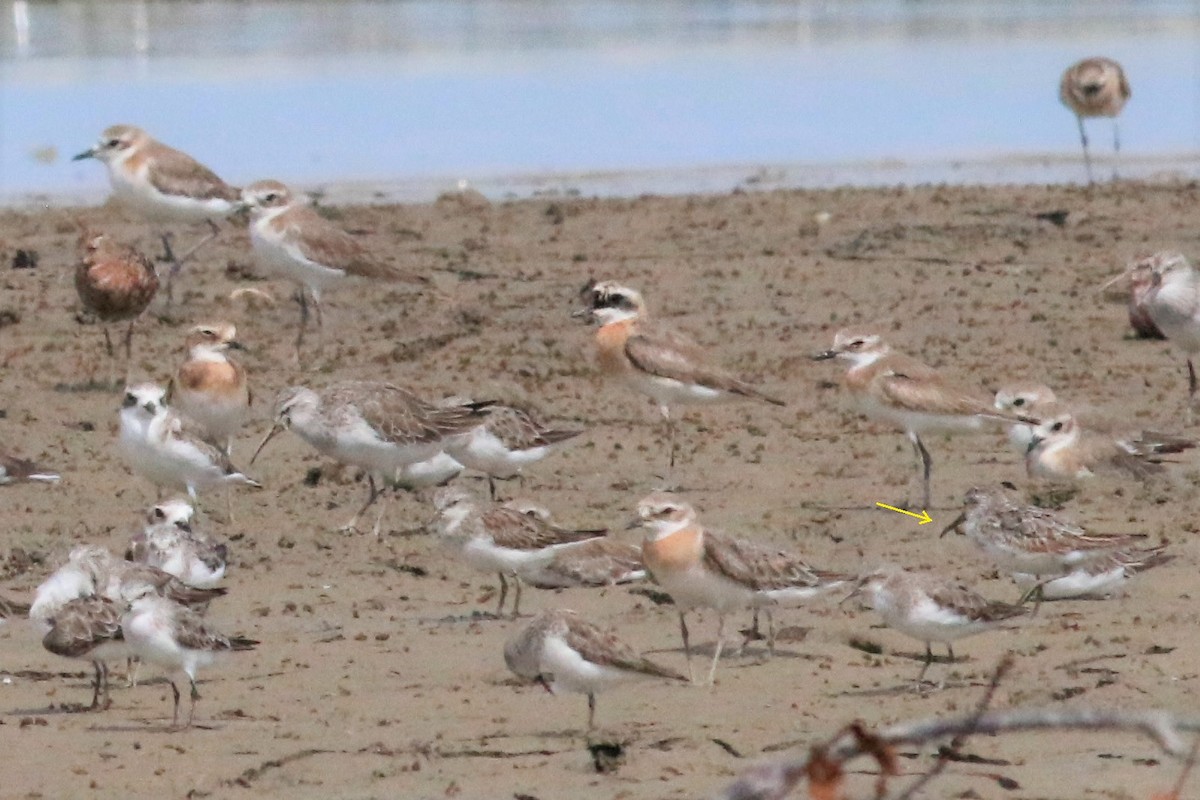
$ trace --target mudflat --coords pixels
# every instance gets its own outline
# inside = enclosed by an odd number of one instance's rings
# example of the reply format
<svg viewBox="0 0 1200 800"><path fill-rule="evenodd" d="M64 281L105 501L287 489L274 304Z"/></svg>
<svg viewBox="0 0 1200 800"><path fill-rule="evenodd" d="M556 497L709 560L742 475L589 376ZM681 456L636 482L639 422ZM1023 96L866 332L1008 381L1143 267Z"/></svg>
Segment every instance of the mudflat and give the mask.
<svg viewBox="0 0 1200 800"><path fill-rule="evenodd" d="M875 507L915 499L913 454L901 433L866 421L848 404L837 365L810 361L844 325L872 324L896 346L984 395L1012 381L1044 381L1070 402L1128 428L1185 432L1185 361L1167 342L1132 339L1123 305L1097 288L1135 257L1170 247L1197 253L1196 183L1123 183L1103 187L889 188L620 199L551 198L492 203L467 194L416 206L337 207L326 212L372 247L433 280L431 289L357 284L331 293L303 368L290 360L297 308L287 284L258 277L245 231L232 226L181 273L170 319L158 299L135 333L130 380L166 381L180 361L186 328L203 320L232 320L247 348L257 416L235 443L234 460L266 486L234 493L231 523L220 492L204 497L199 526L232 542L228 594L208 611L213 626L262 641L202 671L195 728L170 730L171 689L147 667L135 689L118 681L110 710L74 713L89 697L90 666L47 654L27 620L0 627L0 738L6 749L3 797L281 797L653 798L710 796L758 759L804 750L857 718L872 726L972 709L1003 653L1016 654L992 706L1196 709L1198 704L1197 569L1198 455L1185 453L1151 484L1098 479L1068 501L1065 512L1097 531L1136 531L1168 540L1176 560L1132 580L1124 598L1044 604L1035 618L956 643L957 664L934 663L928 675L943 688L913 691L924 648L838 596L775 615L783 630L775 657L732 634L713 688L643 681L600 695L594 739L619 744L619 765L598 774L585 732L586 700L520 684L503 666L502 644L521 622L491 618L499 582L452 559L424 527L433 510L425 495L389 499L380 536L337 532L366 496L365 479L320 457L291 434L278 437L250 468L246 465L283 387L382 378L427 396L519 399L588 432L500 490L541 502L565 525L609 528L620 538L638 500L662 484L668 453L659 414L650 401L604 379L592 361L591 330L569 319L586 280L610 278L641 290L653 315L692 336L723 364L789 402L783 409L752 400L686 411L679 426L680 461L671 479L712 528L802 553L815 566L856 572L887 561L935 571L1011 602L1020 592L961 537L938 538L970 487L1009 481L1034 490L1002 431L926 441L934 462L932 525ZM2 595L23 600L76 543L93 542L121 551L156 492L129 472L115 451L118 393L99 327L80 316L73 282L79 222L158 251L151 229L114 208L0 212L0 442L63 473L61 484L3 486ZM990 762L952 764L927 792L930 796L1145 798L1171 787L1180 769L1147 740L1111 734L1050 733L970 739L964 749ZM676 611L646 585L524 593L523 612L566 606L615 631L653 660L684 670ZM692 619L698 675L714 643L715 616ZM905 753L901 766L915 776L936 762L933 749ZM247 285L269 294L274 303L230 294ZM872 776L852 775L850 788L869 793ZM459 482L486 497L486 482L465 476Z"/></svg>

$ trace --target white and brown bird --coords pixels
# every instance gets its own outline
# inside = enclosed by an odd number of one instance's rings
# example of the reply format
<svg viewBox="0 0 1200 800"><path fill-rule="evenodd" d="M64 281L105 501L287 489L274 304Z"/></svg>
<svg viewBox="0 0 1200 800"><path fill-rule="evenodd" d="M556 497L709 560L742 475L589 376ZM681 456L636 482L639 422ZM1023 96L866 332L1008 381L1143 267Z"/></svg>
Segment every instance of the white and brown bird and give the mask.
<svg viewBox="0 0 1200 800"><path fill-rule="evenodd" d="M597 538L582 541L574 546L557 550L549 562L521 572L520 579L527 584L540 589L555 589L577 587L605 587L644 580L647 576L641 557L641 547L606 535L604 529L594 529ZM526 499L515 499L504 503L506 507L553 524L550 512L546 507Z"/></svg>
<svg viewBox="0 0 1200 800"><path fill-rule="evenodd" d="M258 262L273 275L286 279L297 285L301 316L295 344L295 355L299 359L309 315L309 296L312 300L318 327L323 326L321 302L325 291L353 278L386 283L428 283L427 277L399 267L371 251L357 238L320 215L300 196L278 181L266 180L250 184L241 191L241 205L250 211L249 237Z"/></svg>
<svg viewBox="0 0 1200 800"><path fill-rule="evenodd" d="M524 468L545 458L555 445L568 441L583 433L583 429L575 427L555 427L527 408L495 402L473 403L466 400L463 405L481 412L482 420L467 432L448 438L446 442L446 453L468 469L480 471L487 475L491 499L496 500L496 481L520 476Z"/></svg>
<svg viewBox="0 0 1200 800"><path fill-rule="evenodd" d="M497 574L501 583L496 615L502 613L508 590L508 577L516 583L512 615L514 619L518 617L523 574L540 570L551 562L557 553L584 541L604 536L605 530L573 530L556 526L535 515L526 514L517 509L476 500L470 493L458 487L450 486L438 490L432 499L438 515L437 530L442 544L475 569Z"/></svg>
<svg viewBox="0 0 1200 800"><path fill-rule="evenodd" d="M1032 574L1044 580L1056 578L1101 560L1106 560L1118 551L1129 548L1145 539L1145 534L1116 534L1092 533L1053 511L1024 504L1002 489L986 490L975 487L967 491L964 512L943 531L943 535L952 530L966 535L1000 569L1011 574Z"/></svg>
<svg viewBox="0 0 1200 800"><path fill-rule="evenodd" d="M1161 251L1132 262L1127 271L1129 284L1129 294L1127 302L1127 311L1130 325L1139 339L1166 339L1167 337L1155 322L1149 306L1158 288L1158 280L1156 273L1163 265L1179 255L1172 251Z"/></svg>
<svg viewBox="0 0 1200 800"><path fill-rule="evenodd" d="M51 616L46 619L49 629L45 632L42 642L47 651L63 657L91 661L95 672L92 703L87 710L100 710L109 708L111 704L108 675L108 662L129 657L129 651L121 626L123 604L101 596L86 596L70 600L57 607Z"/></svg>
<svg viewBox="0 0 1200 800"><path fill-rule="evenodd" d="M642 295L633 289L608 280L590 282L579 292L585 307L572 315L599 326L595 336L599 365L604 373L619 380L657 403L666 425L669 442L669 466L674 467L676 454L674 425L670 408L681 405L708 404L742 398L750 398L782 406L784 402L715 365L703 348L678 332L650 320Z"/></svg>
<svg viewBox="0 0 1200 800"><path fill-rule="evenodd" d="M1018 422L1008 425L1007 436L1015 450L1023 455L1027 452L1036 424L1043 418L1067 411L1067 407L1057 397L1051 388L1043 384L1026 382L1006 385L997 390L994 397L993 406L996 410L1004 414L1029 418L1029 422Z"/></svg>
<svg viewBox="0 0 1200 800"><path fill-rule="evenodd" d="M244 346L237 338L237 329L233 323L220 321L193 326L185 340L186 358L176 371L169 386L167 402L195 422L205 437L223 447L227 455L232 455L232 440L251 414L252 396L245 368L231 353L244 350Z"/></svg>
<svg viewBox="0 0 1200 800"><path fill-rule="evenodd" d="M134 247L118 242L108 235L85 231L80 238L80 255L74 277L76 290L82 306L100 321L104 334L106 349L110 358L116 357L108 326L114 323L128 321L124 337L124 349L127 374L131 359L131 345L134 326L159 290L159 280L151 261Z"/></svg>
<svg viewBox="0 0 1200 800"><path fill-rule="evenodd" d="M955 661L952 642L964 637L995 629L1004 623L1028 615L1029 609L1023 606L988 600L961 584L930 573L909 571L893 565L888 565L863 576L847 599L861 598L882 617L887 626L925 643L925 660L916 682L922 681L933 659L931 643L935 641L946 643L950 661Z"/></svg>
<svg viewBox="0 0 1200 800"><path fill-rule="evenodd" d="M443 406L426 402L407 389L387 383L367 381L342 381L318 390L297 386L282 390L275 405L274 424L251 457L251 464L276 434L283 430L290 430L319 452L337 462L361 468L368 476L369 491L366 502L342 529L348 531L355 530L359 518L388 487L402 478L406 469L431 460L443 452L447 438L468 431L482 420L482 411L458 405ZM381 522L377 519L374 532L378 535ZM442 470L438 464L430 464L430 470Z"/></svg>
<svg viewBox="0 0 1200 800"><path fill-rule="evenodd" d="M1144 480L1164 472L1163 463L1170 461L1166 456L1179 453L1196 447L1196 440L1171 434L1146 431L1127 437L1116 437L1085 431L1073 414L1063 411L1047 418L1033 429L1025 460L1027 473L1031 478L1070 483L1104 473Z"/></svg>
<svg viewBox="0 0 1200 800"><path fill-rule="evenodd" d="M871 329L847 328L836 333L831 349L812 355L813 360L839 359L849 364L842 383L861 411L869 418L889 424L903 431L914 448L922 488L923 508L930 507L932 459L921 437L933 433L961 433L981 431L989 421L1020 422L1020 417L995 410L992 400L982 393L952 384L938 371L916 359L893 350L879 333Z"/></svg>
<svg viewBox="0 0 1200 800"><path fill-rule="evenodd" d="M1114 155L1119 156L1120 143L1117 117L1131 96L1130 85L1120 64L1111 59L1100 57L1082 59L1065 70L1060 81L1060 101L1076 115L1089 184L1093 184L1093 175L1084 122L1084 118L1107 117L1113 120ZM1114 179L1117 172L1114 166Z"/></svg>
<svg viewBox="0 0 1200 800"><path fill-rule="evenodd" d="M720 535L702 525L695 510L690 504L671 494L660 492L644 497L637 505L638 516L629 527L643 527L648 532L642 546L642 560L651 577L673 600L679 612L681 633L691 676L691 651L685 614L694 609L713 609L718 615L717 640L707 682L712 685L723 646L726 615L739 610L760 609L768 615L768 650L774 651L773 608L797 606L846 584L853 576L816 569L796 555L747 540Z"/></svg>
<svg viewBox="0 0 1200 800"><path fill-rule="evenodd" d="M173 280L183 265L201 247L220 233L215 221L226 218L238 208L239 192L189 155L159 142L139 128L129 125L115 125L106 129L95 146L75 156L74 160L93 158L105 163L115 199L154 223L190 223L207 222L212 231L178 258L173 254L169 233L163 233L162 237L167 259L173 262L166 284L169 304L172 299Z"/></svg>
<svg viewBox="0 0 1200 800"><path fill-rule="evenodd" d="M195 611L150 591L146 591L133 599L121 620L121 626L131 653L144 661L167 671L173 694L173 725L178 726L180 693L174 679L174 673L181 672L189 679L191 704L186 727L192 726L196 702L200 696L196 687L197 670L211 664L220 653L253 650L259 641L239 636L227 636L218 632Z"/></svg>
<svg viewBox="0 0 1200 800"><path fill-rule="evenodd" d="M62 478L58 473L45 469L31 460L19 457L0 449L0 486L24 482L51 483L56 483Z"/></svg>
<svg viewBox="0 0 1200 800"><path fill-rule="evenodd" d="M190 586L203 589L214 587L224 578L228 564L228 545L200 532L193 527L194 507L183 498L175 498L156 505L149 511L145 528L131 537L125 552L125 560L152 566L174 576Z"/></svg>
<svg viewBox="0 0 1200 800"><path fill-rule="evenodd" d="M539 683L551 693L563 691L586 694L588 698L588 731L594 730L596 694L617 685L638 679L655 678L685 682L688 678L641 656L634 648L609 631L603 630L567 608L542 611L507 641L504 648L505 662L511 672L522 678Z"/></svg>
<svg viewBox="0 0 1200 800"><path fill-rule="evenodd" d="M119 415L119 434L118 447L131 470L161 488L186 490L194 501L199 492L219 486L243 485L261 489L261 484L236 469L231 463L225 450L205 437L191 421L175 413L165 401L166 390L156 384L144 383L127 387Z"/></svg>
<svg viewBox="0 0 1200 800"><path fill-rule="evenodd" d="M1104 599L1122 594L1130 580L1140 573L1172 561L1174 556L1165 552L1168 545L1164 543L1154 547L1120 550L1090 561L1061 576L1047 580L1043 577L1028 573L1014 573L1012 577L1020 589L1027 594L1036 592L1042 600Z"/></svg>
<svg viewBox="0 0 1200 800"><path fill-rule="evenodd" d="M1185 353L1188 375L1188 400L1186 408L1187 421L1191 423L1198 382L1193 360L1200 351L1200 275L1183 254L1176 251L1162 251L1146 259L1134 262L1128 269L1106 283L1102 288L1106 288L1122 280L1135 280L1148 283L1142 298L1143 307L1153 322L1172 344Z"/></svg>

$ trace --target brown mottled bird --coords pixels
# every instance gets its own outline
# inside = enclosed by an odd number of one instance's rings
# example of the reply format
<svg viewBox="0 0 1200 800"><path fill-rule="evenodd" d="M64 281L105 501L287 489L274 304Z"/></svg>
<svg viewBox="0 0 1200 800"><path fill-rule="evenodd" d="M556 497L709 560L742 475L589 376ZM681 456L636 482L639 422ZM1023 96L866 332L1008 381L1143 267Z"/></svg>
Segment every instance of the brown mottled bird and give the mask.
<svg viewBox="0 0 1200 800"><path fill-rule="evenodd" d="M250 211L250 240L258 261L267 270L298 285L301 316L294 352L298 361L308 319L308 295L312 299L319 329L322 325L321 296L325 290L352 278L392 283L397 282L428 283L427 277L397 267L368 250L357 238L321 216L299 196L279 181L266 180L253 183L242 190L242 206Z"/></svg>
<svg viewBox="0 0 1200 800"><path fill-rule="evenodd" d="M0 485L4 485L21 482L36 482L57 483L60 479L60 475L54 472L42 468L31 460L20 458L9 453L0 448Z"/></svg>
<svg viewBox="0 0 1200 800"><path fill-rule="evenodd" d="M1060 84L1060 101L1076 115L1085 161L1089 185L1094 182L1083 119L1091 117L1108 117L1113 119L1114 154L1119 156L1120 146L1119 133L1116 119L1131 96L1131 90L1121 65L1113 60L1101 57L1083 59L1069 67L1063 74ZM1118 176L1114 167L1114 179Z"/></svg>
<svg viewBox="0 0 1200 800"><path fill-rule="evenodd" d="M108 328L111 323L129 321L123 342L127 370L131 357L131 342L134 325L153 299L159 288L159 279L150 260L133 247L116 241L108 235L85 231L80 238L81 254L75 273L75 286L83 307L97 317L103 325L106 348L110 357L116 357Z"/></svg>

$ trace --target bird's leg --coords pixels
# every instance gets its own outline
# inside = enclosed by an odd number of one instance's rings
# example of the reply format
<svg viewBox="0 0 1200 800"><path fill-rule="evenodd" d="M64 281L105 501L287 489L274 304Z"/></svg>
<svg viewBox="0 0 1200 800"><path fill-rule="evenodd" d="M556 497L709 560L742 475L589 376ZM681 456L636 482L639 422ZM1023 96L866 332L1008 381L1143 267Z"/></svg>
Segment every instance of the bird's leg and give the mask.
<svg viewBox="0 0 1200 800"><path fill-rule="evenodd" d="M124 338L125 362L125 378L128 382L132 359L131 352L132 339L135 325L138 319L136 316L130 322L126 330Z"/></svg>
<svg viewBox="0 0 1200 800"><path fill-rule="evenodd" d="M164 250L163 255L158 258L159 261L168 262L174 262L176 259L171 244L172 234L168 232L161 234L161 240Z"/></svg>
<svg viewBox="0 0 1200 800"><path fill-rule="evenodd" d="M189 715L187 725L187 727L192 727L196 702L200 697L193 677L189 675L190 686L191 684Z"/></svg>
<svg viewBox="0 0 1200 800"><path fill-rule="evenodd" d="M1082 117L1077 115L1077 121L1084 157L1086 173L1087 173L1089 187L1093 186L1094 182L1088 146L1088 141Z"/></svg>
<svg viewBox="0 0 1200 800"><path fill-rule="evenodd" d="M931 664L932 664L933 658L931 643L927 641L926 643L926 650L924 664L918 676L917 681L918 684L922 683L925 675Z"/></svg>
<svg viewBox="0 0 1200 800"><path fill-rule="evenodd" d="M100 673L102 681L102 709L107 711L111 706L109 672L107 662L100 661Z"/></svg>
<svg viewBox="0 0 1200 800"><path fill-rule="evenodd" d="M364 504L356 513L349 522L342 526L339 530L344 533L356 532L358 520L361 516L378 498L384 489L377 487L373 474L368 474L369 491L367 500Z"/></svg>
<svg viewBox="0 0 1200 800"><path fill-rule="evenodd" d="M508 590L507 581L503 573L498 573L500 585L500 594L495 617L500 618L505 600L507 596Z"/></svg>
<svg viewBox="0 0 1200 800"><path fill-rule="evenodd" d="M129 688L136 688L138 684L138 671L140 664L140 660L134 656L127 658L126 680Z"/></svg>
<svg viewBox="0 0 1200 800"><path fill-rule="evenodd" d="M305 330L309 319L309 311L305 286L301 285L298 290L296 297L300 310L300 320L294 345L294 357L297 364L301 364L301 352L304 339Z"/></svg>
<svg viewBox="0 0 1200 800"><path fill-rule="evenodd" d="M956 658L951 643L947 641L947 647L949 662L952 664L956 662Z"/></svg>
<svg viewBox="0 0 1200 800"><path fill-rule="evenodd" d="M670 411L668 406L662 404L660 411L663 417L667 431L669 454L669 462L668 485L670 481L675 466L676 454L675 428L674 423L670 415Z"/></svg>
<svg viewBox="0 0 1200 800"><path fill-rule="evenodd" d="M1114 163L1112 177L1114 182L1118 180L1119 176L1118 172L1120 155L1120 141L1118 120L1114 116L1113 121Z"/></svg>
<svg viewBox="0 0 1200 800"><path fill-rule="evenodd" d="M178 718L180 698L180 693L176 684L173 680L169 680L173 695L173 715L172 728L178 727Z"/></svg>
<svg viewBox="0 0 1200 800"><path fill-rule="evenodd" d="M1186 420L1188 425L1191 425L1193 420L1193 408L1197 386L1197 378L1192 359L1190 357L1187 359L1188 375L1188 384L1189 388L1188 401L1186 411Z"/></svg>
<svg viewBox="0 0 1200 800"><path fill-rule="evenodd" d="M175 271L194 256L199 249L210 242L218 236L220 232L220 228L212 219L206 220L210 227L210 232L199 240L193 245L181 256L175 260L175 265L173 268Z"/></svg>
<svg viewBox="0 0 1200 800"><path fill-rule="evenodd" d="M688 675L689 681L694 683L694 676L693 672L689 639L689 633L686 621L685 612L679 611L680 629L685 652L685 656L687 663Z"/></svg>
<svg viewBox="0 0 1200 800"><path fill-rule="evenodd" d="M488 479L490 498L492 502L496 502L497 498L496 482L493 476L489 474Z"/></svg>
<svg viewBox="0 0 1200 800"><path fill-rule="evenodd" d="M98 660L93 661L94 672L93 691L93 697L92 702L88 710L94 711L100 708L101 666L101 662Z"/></svg>
<svg viewBox="0 0 1200 800"><path fill-rule="evenodd" d="M105 341L106 351L108 356L115 359L115 351L108 328L107 324L102 325Z"/></svg>
<svg viewBox="0 0 1200 800"><path fill-rule="evenodd" d="M714 686L715 674L719 660L723 647L724 638L725 616L723 613L718 613L718 621L717 640L714 649L714 653L708 677L707 684L710 687Z"/></svg>
<svg viewBox="0 0 1200 800"><path fill-rule="evenodd" d="M922 510L927 510L931 503L931 477L932 459L920 438L914 431L908 431L907 435L913 447L914 452L918 460L918 464L922 479L922 493L923 501Z"/></svg>
<svg viewBox="0 0 1200 800"><path fill-rule="evenodd" d="M770 607L763 610L767 619L768 633L767 637L768 643L768 653L770 657L774 657L775 653L775 627L773 621L773 615Z"/></svg>
<svg viewBox="0 0 1200 800"><path fill-rule="evenodd" d="M519 618L519 606L522 590L522 582L519 575L514 575L515 595L512 613L512 619L515 620Z"/></svg>
<svg viewBox="0 0 1200 800"><path fill-rule="evenodd" d="M595 696L594 692L588 692L588 722L587 729L589 733L594 730L595 702Z"/></svg>

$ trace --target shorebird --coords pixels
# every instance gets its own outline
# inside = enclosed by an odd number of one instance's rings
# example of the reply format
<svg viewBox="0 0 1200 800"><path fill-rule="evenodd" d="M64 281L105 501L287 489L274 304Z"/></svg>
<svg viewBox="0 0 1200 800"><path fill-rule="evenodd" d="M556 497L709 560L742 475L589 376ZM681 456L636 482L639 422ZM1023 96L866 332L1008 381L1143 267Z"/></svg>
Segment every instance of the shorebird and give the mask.
<svg viewBox="0 0 1200 800"><path fill-rule="evenodd" d="M238 338L236 326L228 322L215 322L194 326L185 338L186 359L177 370L169 387L167 399L169 404L197 423L204 437L222 446L228 456L232 454L232 440L250 414L252 398L245 370L241 363L231 356L231 351L245 350Z"/></svg>
<svg viewBox="0 0 1200 800"><path fill-rule="evenodd" d="M1174 556L1165 552L1166 543L1152 548L1120 550L1093 560L1061 576L1047 580L1040 576L1026 573L1014 573L1013 577L1019 588L1027 594L1036 591L1043 600L1103 599L1121 594L1126 584L1135 575L1173 560Z"/></svg>
<svg viewBox="0 0 1200 800"><path fill-rule="evenodd" d="M576 612L564 608L542 612L506 642L504 650L505 663L512 672L522 678L540 683L550 694L562 691L586 694L588 698L588 732L594 730L595 694L615 685L639 678L658 678L677 681L688 681L685 676L642 657L636 650L613 634L581 618Z"/></svg>
<svg viewBox="0 0 1200 800"><path fill-rule="evenodd" d="M115 358L114 348L108 326L117 322L128 321L124 339L126 378L131 361L131 342L135 324L157 293L159 286L159 279L150 260L133 247L117 242L111 236L84 231L80 240L81 255L75 272L75 287L83 308L100 320L104 334L106 349L110 358Z"/></svg>
<svg viewBox="0 0 1200 800"><path fill-rule="evenodd" d="M1114 156L1119 156L1120 146L1117 118L1131 95L1130 87L1120 63L1107 58L1096 57L1082 60L1072 65L1063 73L1060 84L1060 101L1076 115L1089 185L1094 182L1084 122L1085 118L1108 117L1113 119ZM1114 165L1114 179L1118 176Z"/></svg>
<svg viewBox="0 0 1200 800"><path fill-rule="evenodd" d="M1162 263L1176 255L1168 251L1163 251L1134 261L1127 270L1130 289L1127 305L1129 324L1139 339L1166 339L1167 337L1155 322L1149 308L1151 299L1157 291L1158 283L1155 272Z"/></svg>
<svg viewBox="0 0 1200 800"><path fill-rule="evenodd" d="M201 436L188 421L175 413L165 402L165 390L156 384L145 383L127 387L119 416L120 424L119 449L133 471L160 487L185 489L194 502L197 492L216 486L243 485L261 489L261 484L234 468L224 450Z"/></svg>
<svg viewBox="0 0 1200 800"><path fill-rule="evenodd" d="M989 419L1012 424L1021 419L994 410L991 401L979 393L950 384L938 371L915 359L894 351L878 333L865 329L844 329L836 333L832 348L811 356L815 360L840 359L849 363L843 383L864 414L873 419L891 424L904 432L912 445L918 464L918 474L922 481L923 508L929 508L931 501L930 483L932 460L920 437L931 432L958 433L980 431Z"/></svg>
<svg viewBox="0 0 1200 800"><path fill-rule="evenodd" d="M449 438L446 442L446 452L465 467L485 473L488 478L491 500L497 500L495 479L509 479L520 475L523 468L546 457L553 446L584 433L581 428L555 428L527 409L495 402L473 403L468 401L461 404L484 413L483 420L467 432Z"/></svg>
<svg viewBox="0 0 1200 800"><path fill-rule="evenodd" d="M987 491L973 487L967 493L965 510L942 532L943 536L952 530L967 536L1003 571L1011 573L1028 573L1044 578L1060 577L1074 570L1110 556L1116 551L1132 546L1145 538L1144 534L1094 534L1048 510L1018 502L1002 490Z"/></svg>
<svg viewBox="0 0 1200 800"><path fill-rule="evenodd" d="M92 663L95 671L92 702L88 710L108 709L111 704L107 662L127 658L129 651L121 626L122 606L107 597L90 596L73 599L61 605L46 621L49 627L42 640L45 650L62 657L87 660Z"/></svg>
<svg viewBox="0 0 1200 800"><path fill-rule="evenodd" d="M553 589L575 587L603 587L639 581L648 577L641 558L641 547L607 536L605 530L594 529L597 538L583 541L573 546L557 550L549 562L542 566L521 572L520 579L527 584L540 589ZM506 507L553 524L549 510L541 505L525 499L516 499L504 503Z"/></svg>
<svg viewBox="0 0 1200 800"><path fill-rule="evenodd" d="M651 577L671 597L679 611L681 633L691 677L691 654L686 617L688 611L704 608L714 609L718 616L717 640L707 682L712 685L723 646L725 619L729 613L744 609L762 609L768 617L768 652L774 652L773 608L799 605L853 580L852 576L815 569L795 555L746 540L723 536L703 527L690 504L668 493L649 494L637 504L638 516L628 527L645 527L647 535L642 545L642 560Z"/></svg>
<svg viewBox="0 0 1200 800"><path fill-rule="evenodd" d="M432 459L443 451L447 437L467 431L482 420L481 410L460 406L441 406L427 403L408 390L387 383L363 381L346 381L333 384L319 391L299 386L285 389L276 401L274 424L251 457L251 464L271 439L281 430L290 429L320 453L339 462L358 467L368 474L369 491L367 501L341 530L354 531L359 518L406 468ZM376 522L375 533L379 533L381 516Z"/></svg>
<svg viewBox="0 0 1200 800"><path fill-rule="evenodd" d="M45 469L28 459L21 458L0 449L0 485L5 485L22 482L56 483L62 478L59 474Z"/></svg>
<svg viewBox="0 0 1200 800"><path fill-rule="evenodd" d="M154 140L144 131L131 125L115 125L106 129L95 146L75 156L73 160L94 158L105 163L115 199L153 222L208 223L212 231L178 258L173 254L169 233L162 233L162 239L167 259L173 263L166 282L168 305L173 301L173 280L182 267L200 248L220 234L216 221L227 217L237 209L239 192L189 155Z"/></svg>
<svg viewBox="0 0 1200 800"><path fill-rule="evenodd" d="M674 468L676 453L675 428L670 412L671 406L714 403L739 398L751 398L782 406L785 402L768 394L722 369L712 365L702 348L677 332L653 323L648 317L645 303L639 292L612 281L591 281L579 293L587 306L572 315L600 326L595 336L600 367L606 374L622 380L636 391L648 396L658 404L667 428L670 455L669 466Z"/></svg>
<svg viewBox="0 0 1200 800"><path fill-rule="evenodd" d="M862 577L853 592L846 599L863 598L883 619L887 626L925 643L925 660L916 682L921 683L933 659L931 642L945 642L951 663L955 660L952 641L996 628L1003 622L1027 615L1030 611L1026 607L988 600L962 585L929 573L909 571L895 566L886 566Z"/></svg>
<svg viewBox="0 0 1200 800"><path fill-rule="evenodd" d="M200 698L196 686L197 671L213 662L217 654L229 651L244 651L253 649L260 642L240 636L226 636L214 630L194 611L149 591L133 599L120 623L131 652L142 660L168 670L174 701L172 726L178 726L180 692L174 680L174 673L183 672L190 682L190 704L187 726L192 726L196 701Z"/></svg>
<svg viewBox="0 0 1200 800"><path fill-rule="evenodd" d="M602 530L573 530L557 527L539 518L509 507L478 503L468 492L456 487L446 487L435 492L433 500L438 516L438 532L444 546L452 550L471 566L482 571L495 573L499 576L500 592L496 615L501 615L508 590L507 578L512 577L516 583L512 619L518 616L523 572L538 570L548 564L558 552L579 542L604 536L607 532Z"/></svg>
<svg viewBox="0 0 1200 800"><path fill-rule="evenodd" d="M241 192L241 206L250 210L249 233L258 262L268 271L297 284L301 318L295 344L295 355L299 359L309 315L308 296L312 299L318 327L322 327L321 297L324 291L350 278L387 282L429 283L427 277L397 267L369 251L358 239L319 215L305 200L278 181L264 180L246 186Z"/></svg>
<svg viewBox="0 0 1200 800"><path fill-rule="evenodd" d="M225 576L228 560L228 546L195 531L190 523L195 509L186 500L176 499L154 506L150 513L146 527L131 538L125 552L125 560L152 566L174 576L190 586L203 589L216 586Z"/></svg>
<svg viewBox="0 0 1200 800"><path fill-rule="evenodd" d="M1198 383L1193 361L1200 349L1200 276L1183 254L1175 251L1162 251L1148 258L1135 262L1128 269L1105 284L1102 289L1126 279L1150 283L1143 296L1143 306L1158 329L1185 354L1188 372L1188 399L1186 410L1188 424L1192 422L1193 408Z"/></svg>
<svg viewBox="0 0 1200 800"><path fill-rule="evenodd" d="M1163 462L1167 461L1163 456L1177 453L1196 447L1196 440L1147 430L1133 437L1117 438L1085 432L1071 413L1061 413L1046 419L1033 429L1031 441L1025 457L1027 473L1030 477L1056 481L1070 482L1091 477L1097 473L1119 473L1145 480L1164 471Z"/></svg>
<svg viewBox="0 0 1200 800"><path fill-rule="evenodd" d="M1008 426L1008 439L1015 449L1023 455L1027 452L1033 436L1034 422L1048 415L1059 413L1060 409L1065 410L1050 387L1035 383L1017 383L1001 387L995 394L993 407L1001 413L1014 416L1020 415L1029 418L1031 422L1016 422Z"/></svg>

